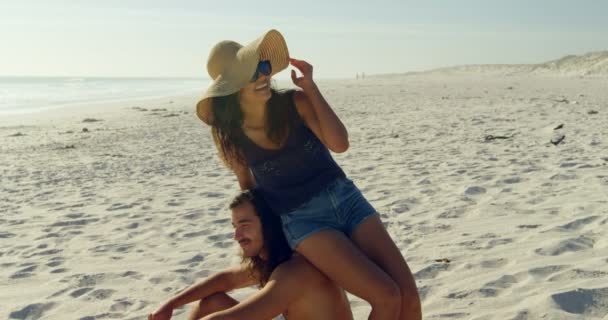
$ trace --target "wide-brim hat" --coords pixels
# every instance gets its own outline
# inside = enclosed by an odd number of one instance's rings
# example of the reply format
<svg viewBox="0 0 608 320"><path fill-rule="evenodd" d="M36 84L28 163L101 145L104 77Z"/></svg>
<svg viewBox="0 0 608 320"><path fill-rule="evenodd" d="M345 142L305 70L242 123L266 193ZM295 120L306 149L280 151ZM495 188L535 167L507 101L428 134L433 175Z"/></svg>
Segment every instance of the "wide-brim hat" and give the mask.
<svg viewBox="0 0 608 320"><path fill-rule="evenodd" d="M272 67L271 76L285 69L289 64L289 52L285 41L281 33L276 30L270 30L252 42L244 46L234 41L221 41L213 47L208 58L207 69L209 75L213 80L196 107L198 117L204 122L211 125L213 121L212 102L211 98L230 95L237 92L250 82L257 68L259 61L269 60Z"/></svg>

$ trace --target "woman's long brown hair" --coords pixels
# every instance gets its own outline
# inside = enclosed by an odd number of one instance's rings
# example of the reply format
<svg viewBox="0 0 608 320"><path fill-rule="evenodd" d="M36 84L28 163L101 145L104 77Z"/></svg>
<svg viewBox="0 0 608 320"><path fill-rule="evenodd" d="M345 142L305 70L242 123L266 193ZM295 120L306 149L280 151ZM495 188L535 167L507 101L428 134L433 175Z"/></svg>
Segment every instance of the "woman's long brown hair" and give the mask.
<svg viewBox="0 0 608 320"><path fill-rule="evenodd" d="M239 100L239 93L226 96L212 98L213 123L211 130L220 157L227 166L233 170L236 164L246 165L242 149L244 134L242 130L243 116ZM270 140L278 145L283 144L290 130L293 126L293 121L294 117L293 112L294 108L290 107L293 102L292 97L294 90L289 90L279 91L273 88L271 90L271 97L267 103L267 128L266 132L267 136Z"/></svg>

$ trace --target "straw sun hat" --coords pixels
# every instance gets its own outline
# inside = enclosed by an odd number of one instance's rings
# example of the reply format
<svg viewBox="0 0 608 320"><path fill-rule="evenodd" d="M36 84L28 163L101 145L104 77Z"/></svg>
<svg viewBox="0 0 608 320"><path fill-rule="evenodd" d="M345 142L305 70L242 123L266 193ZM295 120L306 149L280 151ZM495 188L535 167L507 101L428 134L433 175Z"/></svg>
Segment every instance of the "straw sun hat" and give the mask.
<svg viewBox="0 0 608 320"><path fill-rule="evenodd" d="M289 64L289 52L285 41L282 35L276 30L270 30L252 42L244 46L234 41L221 41L213 47L208 58L207 67L208 72L213 81L201 99L197 104L197 116L204 122L211 125L213 120L212 107L212 97L226 96L237 92L242 88L249 83L258 66L259 61L269 60L272 67L271 76L286 68Z"/></svg>

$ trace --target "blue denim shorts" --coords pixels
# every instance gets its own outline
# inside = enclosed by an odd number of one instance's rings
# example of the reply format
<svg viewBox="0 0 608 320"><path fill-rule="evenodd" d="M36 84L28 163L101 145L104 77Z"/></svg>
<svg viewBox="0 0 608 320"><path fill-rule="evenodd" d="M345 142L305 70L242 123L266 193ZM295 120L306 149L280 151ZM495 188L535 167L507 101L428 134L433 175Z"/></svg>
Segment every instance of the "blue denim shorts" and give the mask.
<svg viewBox="0 0 608 320"><path fill-rule="evenodd" d="M283 228L287 241L291 248L295 250L299 243L309 236L316 232L327 229L332 229L340 231L350 237L357 226L367 218L376 214L376 211L363 196L360 191L350 179L346 178L339 178L328 185L317 195L296 209L285 214L281 215Z"/></svg>

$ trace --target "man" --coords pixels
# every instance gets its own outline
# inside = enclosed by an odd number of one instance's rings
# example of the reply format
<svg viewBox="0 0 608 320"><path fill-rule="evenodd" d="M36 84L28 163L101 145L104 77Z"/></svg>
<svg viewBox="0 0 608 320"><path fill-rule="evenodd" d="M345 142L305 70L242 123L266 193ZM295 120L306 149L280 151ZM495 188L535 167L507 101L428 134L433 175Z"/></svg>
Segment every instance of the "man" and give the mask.
<svg viewBox="0 0 608 320"><path fill-rule="evenodd" d="M244 191L235 197L230 206L234 231L234 238L242 248L243 262L241 266L222 271L191 287L169 300L156 311L149 315L149 320L161 320L170 319L175 308L194 301L199 301L190 314L189 320L200 319L208 320L229 319L262 319L267 320L281 314L290 320L307 319L352 320L352 313L344 291L327 278L304 258L296 253L292 254L282 230L280 218L272 213L265 203L251 191ZM240 303L229 296L227 292L257 284L261 289L255 295Z"/></svg>

